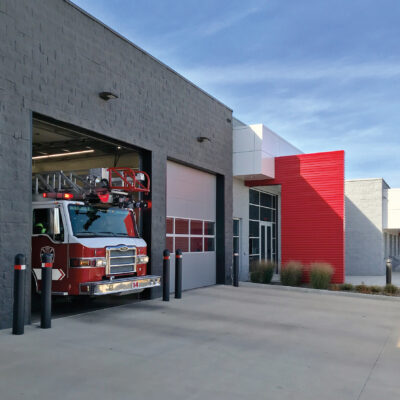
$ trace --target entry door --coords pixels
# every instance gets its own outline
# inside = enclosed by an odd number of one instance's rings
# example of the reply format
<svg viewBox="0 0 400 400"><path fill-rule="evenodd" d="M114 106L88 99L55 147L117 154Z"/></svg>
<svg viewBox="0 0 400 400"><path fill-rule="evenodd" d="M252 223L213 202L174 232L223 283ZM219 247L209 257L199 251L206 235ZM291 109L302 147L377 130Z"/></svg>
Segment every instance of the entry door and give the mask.
<svg viewBox="0 0 400 400"><path fill-rule="evenodd" d="M261 260L272 260L272 222L262 222L264 221L260 222L260 257Z"/></svg>

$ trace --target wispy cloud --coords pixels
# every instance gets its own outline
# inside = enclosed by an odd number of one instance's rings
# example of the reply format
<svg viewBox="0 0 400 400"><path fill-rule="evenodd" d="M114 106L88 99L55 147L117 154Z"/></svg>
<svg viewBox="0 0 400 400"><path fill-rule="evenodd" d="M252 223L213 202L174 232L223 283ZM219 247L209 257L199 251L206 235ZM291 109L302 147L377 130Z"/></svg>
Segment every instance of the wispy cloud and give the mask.
<svg viewBox="0 0 400 400"><path fill-rule="evenodd" d="M222 15L218 16L215 20L211 21L208 23L201 26L197 27L197 31L205 35L213 35L221 31L231 27L250 16L251 15L255 14L261 10L255 7L247 10L240 10L235 13L233 13L226 15Z"/></svg>
<svg viewBox="0 0 400 400"><path fill-rule="evenodd" d="M304 81L328 79L331 80L345 81L359 79L388 79L400 77L400 61L386 62L353 62L345 60L332 62L320 61L287 64L287 62L281 64L275 63L256 62L248 63L234 64L223 66L216 66L184 67L180 68L181 72L193 80L207 85L211 84L215 85L228 84L244 84L255 83L272 80L292 80Z"/></svg>

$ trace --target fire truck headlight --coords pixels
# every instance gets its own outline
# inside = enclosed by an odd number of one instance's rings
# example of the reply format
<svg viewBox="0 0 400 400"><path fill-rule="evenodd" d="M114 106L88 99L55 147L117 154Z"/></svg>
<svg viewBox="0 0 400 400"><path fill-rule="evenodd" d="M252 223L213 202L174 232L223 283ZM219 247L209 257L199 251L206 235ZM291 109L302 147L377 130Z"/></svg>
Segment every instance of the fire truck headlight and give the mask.
<svg viewBox="0 0 400 400"><path fill-rule="evenodd" d="M96 261L96 267L105 267L106 265L106 259L104 258L97 258Z"/></svg>
<svg viewBox="0 0 400 400"><path fill-rule="evenodd" d="M149 261L149 257L146 255L138 255L137 258L137 264L147 264Z"/></svg>

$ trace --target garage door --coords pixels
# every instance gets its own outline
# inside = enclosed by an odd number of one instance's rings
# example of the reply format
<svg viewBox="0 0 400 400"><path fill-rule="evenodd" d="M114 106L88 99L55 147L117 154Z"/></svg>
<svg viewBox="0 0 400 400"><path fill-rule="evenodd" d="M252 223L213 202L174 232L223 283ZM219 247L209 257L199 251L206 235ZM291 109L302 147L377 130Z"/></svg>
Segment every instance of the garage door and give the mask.
<svg viewBox="0 0 400 400"><path fill-rule="evenodd" d="M214 175L181 165L174 162L167 161L167 221L166 238L167 248L173 253L176 249L180 249L184 252L183 269L183 289L188 289L216 284L216 242L215 238L216 204L216 179ZM174 257L171 257L171 291L174 291Z"/></svg>

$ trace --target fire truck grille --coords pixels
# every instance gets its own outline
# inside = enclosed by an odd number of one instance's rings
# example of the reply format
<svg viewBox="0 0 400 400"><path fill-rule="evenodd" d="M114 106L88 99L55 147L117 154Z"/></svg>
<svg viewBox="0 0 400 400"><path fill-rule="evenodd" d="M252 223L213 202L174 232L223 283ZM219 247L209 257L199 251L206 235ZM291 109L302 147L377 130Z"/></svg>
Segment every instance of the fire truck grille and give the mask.
<svg viewBox="0 0 400 400"><path fill-rule="evenodd" d="M116 246L106 248L107 267L108 275L122 274L136 272L136 248L132 246Z"/></svg>

